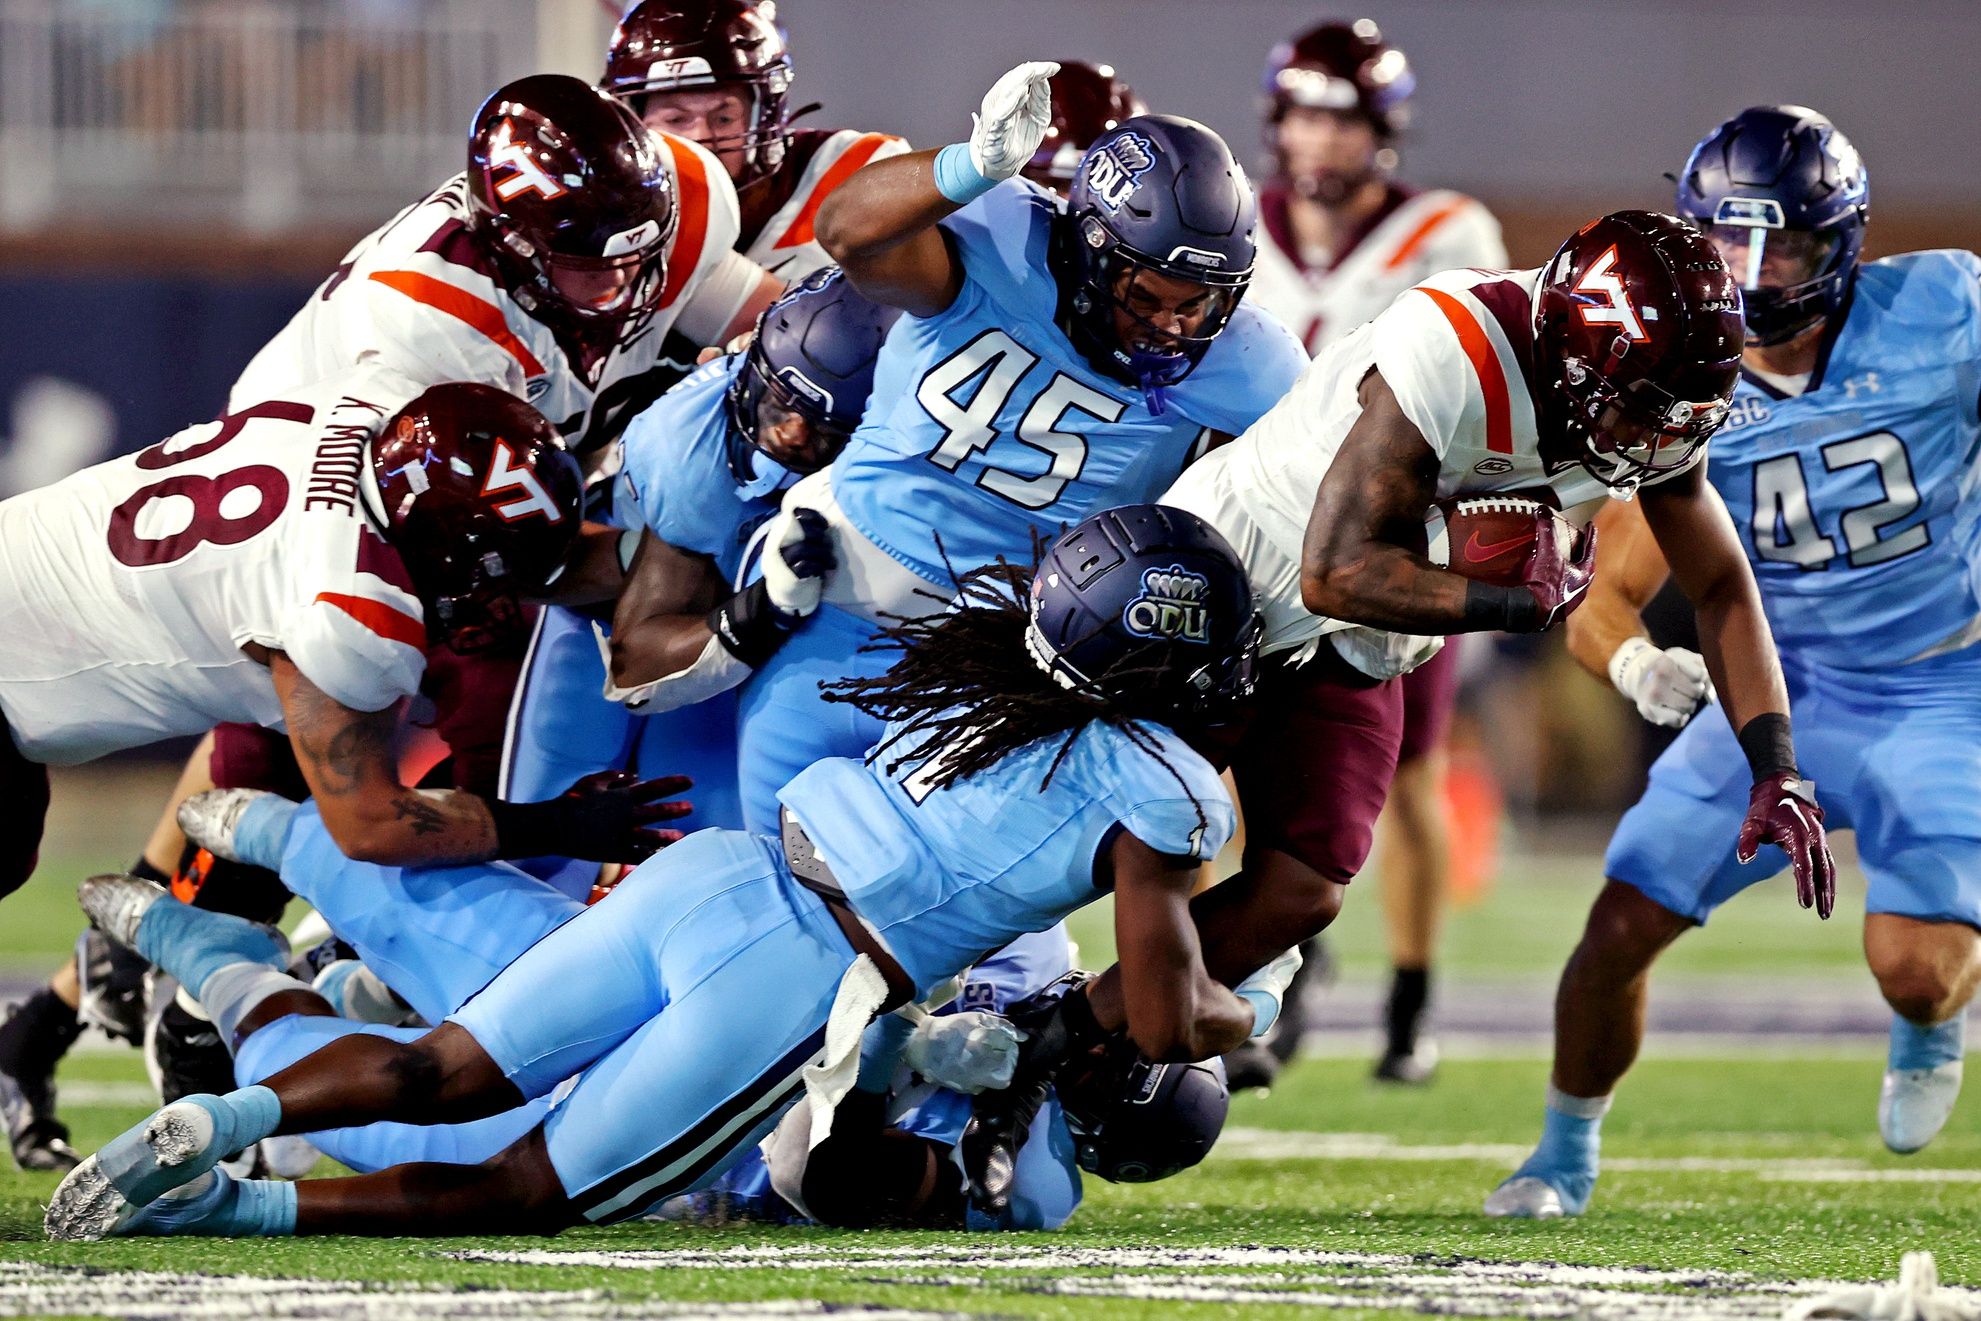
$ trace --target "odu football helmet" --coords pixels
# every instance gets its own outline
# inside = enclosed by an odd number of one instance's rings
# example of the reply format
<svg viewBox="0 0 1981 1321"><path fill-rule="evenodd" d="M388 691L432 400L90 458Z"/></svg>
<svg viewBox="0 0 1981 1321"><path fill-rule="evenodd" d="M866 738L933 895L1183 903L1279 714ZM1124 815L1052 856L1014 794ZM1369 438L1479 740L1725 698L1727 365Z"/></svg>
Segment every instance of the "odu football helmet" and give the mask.
<svg viewBox="0 0 1981 1321"><path fill-rule="evenodd" d="M1115 1183L1144 1183L1162 1180L1200 1163L1213 1147L1226 1119L1230 1099L1223 1063L1217 1059L1193 1063L1153 1063L1134 1051L1116 1046L1099 1051L1088 1068L1079 1060L1058 1075L1054 1086L1075 1143L1076 1160L1082 1169Z"/></svg>
<svg viewBox="0 0 1981 1321"><path fill-rule="evenodd" d="M1128 714L1161 720L1221 718L1253 691L1262 626L1248 578L1234 551L1219 533L1196 515L1166 505L1119 506L1090 516L1061 536L1043 558L1032 583L1026 645L1033 660L1063 687L1106 702Z"/></svg>
<svg viewBox="0 0 1981 1321"><path fill-rule="evenodd" d="M1845 302L1862 249L1868 214L1868 177L1854 146L1825 117L1800 105L1751 107L1723 123L1694 148L1677 182L1677 213L1707 233L1717 243L1742 291L1748 342L1763 346L1786 342L1835 314Z"/></svg>
<svg viewBox="0 0 1981 1321"><path fill-rule="evenodd" d="M753 342L727 393L729 466L747 496L760 497L832 463L860 422L872 386L876 359L897 311L874 303L856 291L835 266L815 272L780 297L760 316ZM784 446L762 431L765 412L799 416L808 423L806 441L797 447Z"/></svg>

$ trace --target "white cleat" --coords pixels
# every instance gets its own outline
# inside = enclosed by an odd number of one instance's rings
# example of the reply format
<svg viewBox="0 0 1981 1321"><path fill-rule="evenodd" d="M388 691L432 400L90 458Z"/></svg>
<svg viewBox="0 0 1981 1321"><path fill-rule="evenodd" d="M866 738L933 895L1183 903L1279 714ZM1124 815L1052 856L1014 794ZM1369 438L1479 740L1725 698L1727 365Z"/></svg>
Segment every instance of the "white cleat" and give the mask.
<svg viewBox="0 0 1981 1321"><path fill-rule="evenodd" d="M1521 1218L1542 1220L1560 1218L1565 1214L1559 1193L1545 1181L1531 1176L1517 1176L1504 1181L1485 1200L1483 1213L1490 1218Z"/></svg>
<svg viewBox="0 0 1981 1321"><path fill-rule="evenodd" d="M1927 1069L1889 1070L1884 1075L1878 1110L1879 1131L1886 1146L1896 1154L1910 1154L1927 1146L1948 1121L1960 1091L1964 1063L1957 1060Z"/></svg>
<svg viewBox="0 0 1981 1321"><path fill-rule="evenodd" d="M44 1216L44 1229L51 1239L63 1241L95 1241L114 1233L146 1206L166 1192L198 1178L215 1162L204 1158L216 1139L213 1115L202 1106L188 1101L170 1104L115 1139L68 1174L52 1196Z"/></svg>
<svg viewBox="0 0 1981 1321"><path fill-rule="evenodd" d="M244 788L209 789L190 796L180 804L176 814L177 824L189 839L224 860L238 862L243 861L236 850L235 834L242 815L251 803L262 797L269 796L268 791Z"/></svg>
<svg viewBox="0 0 1981 1321"><path fill-rule="evenodd" d="M122 873L110 873L90 877L79 885L78 899L81 906L99 930L123 947L135 950L139 924L153 905L168 897L168 892L155 883Z"/></svg>

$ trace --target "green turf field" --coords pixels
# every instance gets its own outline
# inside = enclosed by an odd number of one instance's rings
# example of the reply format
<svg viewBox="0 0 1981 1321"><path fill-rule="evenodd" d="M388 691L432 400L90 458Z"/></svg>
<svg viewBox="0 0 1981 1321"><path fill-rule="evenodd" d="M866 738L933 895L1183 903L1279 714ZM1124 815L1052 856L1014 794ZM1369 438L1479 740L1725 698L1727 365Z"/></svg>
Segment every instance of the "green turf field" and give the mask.
<svg viewBox="0 0 1981 1321"><path fill-rule="evenodd" d="M1871 1130L1878 1060L1767 1057L1753 1060L1663 1058L1642 1067L1608 1125L1607 1173L1592 1215L1580 1221L1542 1225L1486 1223L1476 1205L1533 1136L1541 1061L1454 1061L1436 1088L1404 1094L1366 1083L1361 1060L1306 1059L1269 1098L1240 1098L1225 1144L1206 1166L1158 1186L1097 1186L1068 1230L1048 1235L835 1234L791 1229L641 1225L572 1232L553 1241L132 1241L85 1245L40 1242L39 1207L53 1176L0 1176L0 1314L53 1315L20 1310L29 1280L51 1306L81 1315L199 1315L224 1286L177 1277L218 1272L252 1277L231 1287L250 1316L339 1315L360 1305L343 1287L523 1290L495 1312L462 1311L475 1297L370 1299L371 1315L635 1315L655 1300L701 1304L790 1299L989 1316L1122 1317L1151 1315L1151 1298L1184 1317L1282 1305L1333 1316L1779 1316L1783 1302L1771 1287L1816 1279L1891 1277L1903 1250L1932 1247L1948 1280L1981 1282L1981 1113L1971 1105L1928 1152L1906 1161L1884 1154ZM132 1058L81 1056L67 1074L81 1143L93 1146L145 1111ZM548 1254L526 1263L458 1259L459 1252ZM96 1268L86 1283L22 1266ZM137 1311L116 1301L141 1294L164 1311ZM1586 1272L1568 1266L1653 1268L1647 1271Z"/></svg>

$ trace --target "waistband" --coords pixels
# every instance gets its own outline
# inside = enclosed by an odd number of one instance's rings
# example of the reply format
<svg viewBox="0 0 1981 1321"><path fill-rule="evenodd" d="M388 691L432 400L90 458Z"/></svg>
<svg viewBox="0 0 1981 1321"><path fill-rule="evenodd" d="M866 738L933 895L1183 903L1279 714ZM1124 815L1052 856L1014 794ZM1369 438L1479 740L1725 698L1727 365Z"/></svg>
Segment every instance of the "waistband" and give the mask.
<svg viewBox="0 0 1981 1321"><path fill-rule="evenodd" d="M804 828L787 807L779 806L780 838L787 866L800 885L819 896L854 952L870 958L887 984L888 995L879 1012L889 1012L916 999L914 984L885 945L858 916L825 858L820 855Z"/></svg>

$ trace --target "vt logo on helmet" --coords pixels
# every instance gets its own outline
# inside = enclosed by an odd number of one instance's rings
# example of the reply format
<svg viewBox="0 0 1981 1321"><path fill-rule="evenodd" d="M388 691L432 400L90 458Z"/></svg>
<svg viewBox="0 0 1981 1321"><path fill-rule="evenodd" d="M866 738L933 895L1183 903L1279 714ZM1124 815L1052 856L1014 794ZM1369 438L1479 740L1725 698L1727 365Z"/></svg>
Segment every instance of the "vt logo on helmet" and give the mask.
<svg viewBox="0 0 1981 1321"><path fill-rule="evenodd" d="M673 177L661 159L657 142L624 105L579 80L561 75L535 75L505 85L482 104L471 132L467 181L474 223L488 235L517 300L534 313L549 313L614 328L657 309L666 291L666 256L679 220Z"/></svg>
<svg viewBox="0 0 1981 1321"><path fill-rule="evenodd" d="M729 166L739 188L774 173L785 160L790 138L788 102L793 73L785 40L770 17L770 10L747 0L643 0L624 15L612 38L600 87L624 101L636 115L655 127L670 128L664 103L671 93L734 90L743 100L744 125L737 133L714 131L705 136L686 131L719 158L740 152L741 168Z"/></svg>
<svg viewBox="0 0 1981 1321"><path fill-rule="evenodd" d="M1097 138L1085 154L1067 199L1065 220L1056 232L1051 261L1061 288L1061 315L1073 343L1099 372L1143 389L1153 411L1162 411L1164 390L1188 376L1229 321L1249 282L1253 265L1255 206L1252 188L1221 137L1199 123L1171 115L1142 115L1124 121Z"/></svg>

